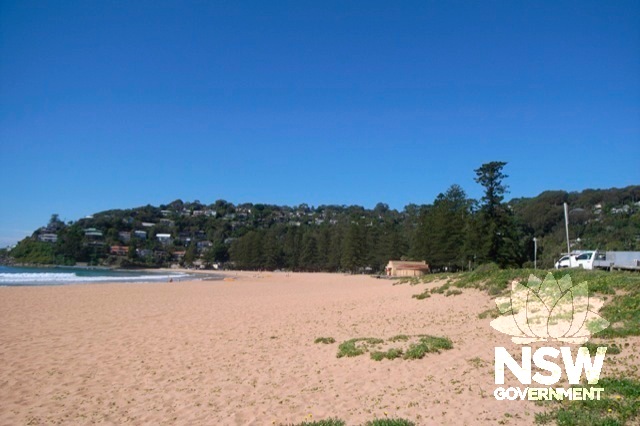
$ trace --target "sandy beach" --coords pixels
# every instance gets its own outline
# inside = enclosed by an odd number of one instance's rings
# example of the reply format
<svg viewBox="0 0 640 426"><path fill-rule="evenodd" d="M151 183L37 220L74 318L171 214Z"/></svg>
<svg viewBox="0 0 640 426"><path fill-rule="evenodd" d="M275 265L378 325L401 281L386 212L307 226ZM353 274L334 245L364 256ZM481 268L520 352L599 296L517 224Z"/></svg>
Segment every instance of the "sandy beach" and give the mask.
<svg viewBox="0 0 640 426"><path fill-rule="evenodd" d="M338 417L353 425L384 417L402 417L420 424L532 424L535 411L541 409L528 401L495 401L493 362L495 345L515 348L507 337L489 327L490 319L478 319L478 314L494 306L488 294L466 289L461 295L449 297L437 294L423 301L410 297L424 289L373 277L331 274L229 273L229 280L141 284L109 284L0 288L0 425L39 424L137 424L268 425ZM400 334L429 334L451 338L454 348L439 354L427 354L422 360L372 360L367 354L351 358L336 358L338 343L356 337L389 337ZM317 337L334 337L335 344L314 344Z"/></svg>

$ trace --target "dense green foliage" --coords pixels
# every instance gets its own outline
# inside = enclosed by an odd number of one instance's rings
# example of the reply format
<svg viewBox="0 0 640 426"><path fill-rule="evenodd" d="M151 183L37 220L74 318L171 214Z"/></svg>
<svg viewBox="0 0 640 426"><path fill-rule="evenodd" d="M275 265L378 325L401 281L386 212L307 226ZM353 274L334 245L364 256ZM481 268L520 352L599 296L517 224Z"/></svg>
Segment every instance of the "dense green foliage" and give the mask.
<svg viewBox="0 0 640 426"><path fill-rule="evenodd" d="M390 259L426 260L434 270L457 270L492 262L502 267L533 266L533 236L538 238L538 266L550 268L567 246L564 241L563 202L570 204L571 237L574 248L640 250L640 186L606 190L586 190L581 193L550 191L533 198L504 201L507 188L503 162L490 162L475 170L476 180L484 189L484 196L478 201L468 198L461 186L453 185L436 197L432 204L409 204L401 212L379 202L372 210L357 206L322 205L314 208L304 204L292 207L249 203L236 205L220 200L208 205L196 201L188 203L178 200L166 205L107 211L74 222L64 223L54 214L49 223L18 244L10 253L16 262L44 264L73 264L77 262L122 266L160 266L174 263L224 266L252 270L343 271L380 273ZM157 237L168 233L168 238Z"/></svg>
<svg viewBox="0 0 640 426"><path fill-rule="evenodd" d="M29 240L24 240L11 251L12 256L18 259L28 259L29 263L38 264L53 264L57 261L54 253L54 249L52 245L44 242Z"/></svg>
<svg viewBox="0 0 640 426"><path fill-rule="evenodd" d="M442 286L436 287L419 294L416 298L422 299L433 293L445 293L451 288L474 288L486 291L492 295L502 294L508 291L510 283L517 280L526 284L531 274L543 280L547 274L552 273L555 279L559 279L568 274L571 278L574 285L583 282L587 281L590 294L595 294L607 299L600 313L611 325L594 336L600 338L613 338L634 335L640 335L640 274L633 272L619 272L591 271L582 269L544 270L522 269L500 269L495 265L482 265L474 271L451 274L433 274L419 278L407 279L400 281L415 284L432 282L443 278L447 280ZM483 317L498 315L492 310L481 314Z"/></svg>
<svg viewBox="0 0 640 426"><path fill-rule="evenodd" d="M560 426L618 426L638 424L640 417L640 382L629 378L601 378L598 383L598 387L606 389L601 400L552 401L547 403L551 408L549 412L536 414L536 424L556 424Z"/></svg>
<svg viewBox="0 0 640 426"><path fill-rule="evenodd" d="M524 234L538 237L538 260L543 267L550 267L561 252L566 251L564 223L563 203L567 202L569 206L570 237L573 249L594 249L627 251L640 250L640 186L632 186L620 189L596 190L588 189L578 193L568 193L564 191L546 191L534 198L524 198L511 200L509 204ZM526 240L527 252L533 252L533 241Z"/></svg>

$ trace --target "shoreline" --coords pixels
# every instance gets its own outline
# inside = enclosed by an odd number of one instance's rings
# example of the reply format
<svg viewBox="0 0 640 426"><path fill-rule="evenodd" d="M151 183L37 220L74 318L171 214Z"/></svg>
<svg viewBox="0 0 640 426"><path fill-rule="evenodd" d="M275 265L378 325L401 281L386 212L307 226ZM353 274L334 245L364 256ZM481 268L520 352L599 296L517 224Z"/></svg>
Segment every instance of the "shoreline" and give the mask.
<svg viewBox="0 0 640 426"><path fill-rule="evenodd" d="M196 280L219 280L223 278L221 274L211 273L199 273L186 269L164 269L154 268L126 269L83 267L74 267L59 266L55 267L9 267L0 274L0 287L40 287L93 284L126 283L130 284L143 283L155 283Z"/></svg>

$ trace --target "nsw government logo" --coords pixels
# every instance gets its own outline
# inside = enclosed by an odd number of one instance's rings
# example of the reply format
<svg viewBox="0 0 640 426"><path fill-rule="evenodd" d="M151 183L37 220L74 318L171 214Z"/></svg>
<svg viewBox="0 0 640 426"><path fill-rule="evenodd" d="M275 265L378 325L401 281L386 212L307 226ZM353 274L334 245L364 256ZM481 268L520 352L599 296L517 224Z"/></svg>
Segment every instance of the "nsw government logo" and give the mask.
<svg viewBox="0 0 640 426"><path fill-rule="evenodd" d="M510 297L497 298L496 303L502 315L491 322L493 328L510 336L515 344L526 345L536 342L559 342L563 344L580 345L586 343L590 336L608 327L609 323L597 314L603 303L601 299L589 296L587 281L574 286L569 274L557 281L550 272L543 281L531 274L526 286L519 282L513 282ZM522 385L531 385L532 381L545 386L540 388L530 387L497 387L493 393L497 400L510 399L548 400L553 399L588 400L599 399L603 388L591 387L551 387L561 380L563 366L570 385L579 385L583 369L588 385L597 385L604 360L607 347L598 347L593 361L586 347L579 347L574 358L570 347L540 347L532 354L531 346L521 346L522 355L520 365L504 347L495 347L495 385L505 385L505 367L509 369ZM532 361L537 368L547 373L536 372L532 377ZM557 362L559 357L562 361L561 365Z"/></svg>

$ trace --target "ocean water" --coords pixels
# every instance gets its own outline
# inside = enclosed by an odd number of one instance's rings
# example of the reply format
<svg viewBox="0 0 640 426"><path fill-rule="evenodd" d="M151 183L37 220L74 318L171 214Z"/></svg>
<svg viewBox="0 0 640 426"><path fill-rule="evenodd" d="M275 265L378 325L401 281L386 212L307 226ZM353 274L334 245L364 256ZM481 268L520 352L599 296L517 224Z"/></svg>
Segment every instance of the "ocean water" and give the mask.
<svg viewBox="0 0 640 426"><path fill-rule="evenodd" d="M63 267L41 268L14 267L0 266L0 286L35 286L109 282L166 282L171 279L175 281L190 278L190 274L178 273L153 273L148 271L116 270L93 268L67 268Z"/></svg>

